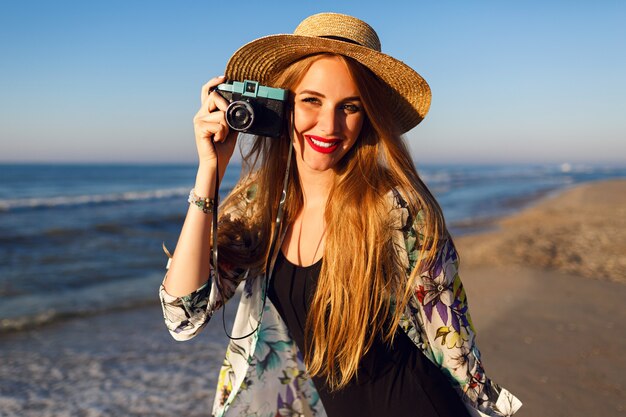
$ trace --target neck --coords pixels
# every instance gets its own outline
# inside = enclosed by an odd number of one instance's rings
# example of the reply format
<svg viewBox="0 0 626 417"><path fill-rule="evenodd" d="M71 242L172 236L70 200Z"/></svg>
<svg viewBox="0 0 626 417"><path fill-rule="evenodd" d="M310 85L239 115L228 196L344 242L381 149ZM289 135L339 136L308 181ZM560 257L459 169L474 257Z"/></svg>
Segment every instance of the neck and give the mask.
<svg viewBox="0 0 626 417"><path fill-rule="evenodd" d="M325 205L334 180L334 172L330 170L320 172L308 169L307 167L303 167L298 164L298 173L302 190L305 206L310 206Z"/></svg>
<svg viewBox="0 0 626 417"><path fill-rule="evenodd" d="M327 201L333 182L334 173L330 170L323 172L311 170L298 164L298 176L303 195L303 206L290 223L282 246L283 254L293 263L306 266L314 264L324 251L324 239L326 228L324 216Z"/></svg>

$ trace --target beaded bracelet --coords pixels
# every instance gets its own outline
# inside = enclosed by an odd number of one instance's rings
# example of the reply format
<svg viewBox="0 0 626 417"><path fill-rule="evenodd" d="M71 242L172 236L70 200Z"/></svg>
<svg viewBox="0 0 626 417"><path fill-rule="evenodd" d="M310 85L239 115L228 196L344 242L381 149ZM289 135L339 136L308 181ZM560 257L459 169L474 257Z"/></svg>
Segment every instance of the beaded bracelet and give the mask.
<svg viewBox="0 0 626 417"><path fill-rule="evenodd" d="M212 213L215 206L215 202L213 198L207 197L201 197L195 194L195 189L191 189L188 200L189 203L195 206L205 214Z"/></svg>

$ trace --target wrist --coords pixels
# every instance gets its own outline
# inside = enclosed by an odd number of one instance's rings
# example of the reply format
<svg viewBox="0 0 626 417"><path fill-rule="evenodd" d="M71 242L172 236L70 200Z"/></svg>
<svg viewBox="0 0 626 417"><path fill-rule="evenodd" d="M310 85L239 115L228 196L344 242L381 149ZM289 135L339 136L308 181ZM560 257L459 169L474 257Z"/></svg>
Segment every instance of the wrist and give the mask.
<svg viewBox="0 0 626 417"><path fill-rule="evenodd" d="M201 172L199 171L207 172L216 171L218 167L218 161L215 159L199 159L198 164L198 171Z"/></svg>
<svg viewBox="0 0 626 417"><path fill-rule="evenodd" d="M200 164L197 172L194 189L197 195L202 196L213 196L215 191L215 181L218 174L215 166L206 165Z"/></svg>
<svg viewBox="0 0 626 417"><path fill-rule="evenodd" d="M216 202L212 196L198 196L193 188L190 192L188 199L188 202L206 214L212 213L215 209Z"/></svg>

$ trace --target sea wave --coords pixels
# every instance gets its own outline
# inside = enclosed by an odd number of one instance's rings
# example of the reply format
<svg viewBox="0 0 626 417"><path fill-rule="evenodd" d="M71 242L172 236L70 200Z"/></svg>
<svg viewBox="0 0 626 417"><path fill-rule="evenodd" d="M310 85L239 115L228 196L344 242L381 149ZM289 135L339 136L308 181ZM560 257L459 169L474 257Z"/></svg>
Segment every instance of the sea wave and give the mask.
<svg viewBox="0 0 626 417"><path fill-rule="evenodd" d="M112 281L77 289L62 291L49 291L44 294L38 293L23 294L14 296L5 296L0 307L0 334L4 332L25 330L68 318L105 313L105 312L140 307L158 302L156 291L162 278L162 274L148 274L148 275L131 279Z"/></svg>
<svg viewBox="0 0 626 417"><path fill-rule="evenodd" d="M24 331L68 319L99 315L122 310L130 310L158 304L159 300L157 290L163 278L163 274L151 273L134 279L112 281L77 289L67 291L49 292L45 294L26 294L5 297L0 307L0 334L14 332ZM242 297L243 283L236 290L236 297Z"/></svg>
<svg viewBox="0 0 626 417"><path fill-rule="evenodd" d="M8 211L22 209L28 209L51 208L62 206L75 206L95 204L108 204L112 203L158 199L164 199L183 196L189 192L188 188L177 187L179 188L162 189L143 191L135 191L105 194L82 195L68 196L59 196L40 198L33 197L29 198L7 199L0 199L0 211Z"/></svg>

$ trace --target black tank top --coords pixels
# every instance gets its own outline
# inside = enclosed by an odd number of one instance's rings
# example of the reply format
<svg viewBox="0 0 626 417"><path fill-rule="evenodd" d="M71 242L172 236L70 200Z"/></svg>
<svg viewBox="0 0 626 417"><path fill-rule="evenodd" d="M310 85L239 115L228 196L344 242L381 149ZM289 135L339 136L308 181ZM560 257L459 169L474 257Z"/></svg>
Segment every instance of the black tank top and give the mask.
<svg viewBox="0 0 626 417"><path fill-rule="evenodd" d="M358 378L353 378L346 387L334 392L330 392L324 378L312 377L326 411L329 417L408 416L430 417L435 416L464 417L469 415L459 396L443 373L422 354L408 337L404 331L398 330L392 347L377 337L368 353L362 357L357 374ZM304 351L304 331L308 309L314 293L321 266L321 260L315 264L308 267L302 267L291 264L280 252L276 262L273 280L269 287L268 296L285 322L300 351Z"/></svg>

